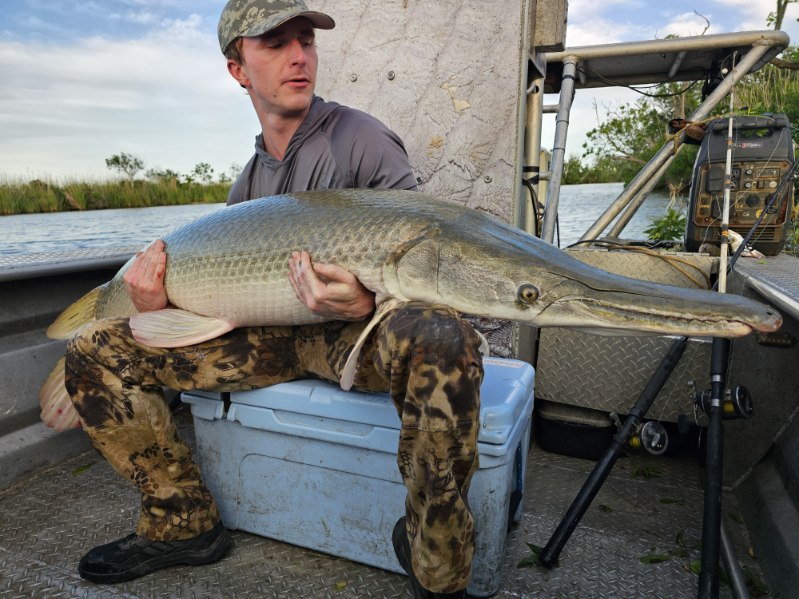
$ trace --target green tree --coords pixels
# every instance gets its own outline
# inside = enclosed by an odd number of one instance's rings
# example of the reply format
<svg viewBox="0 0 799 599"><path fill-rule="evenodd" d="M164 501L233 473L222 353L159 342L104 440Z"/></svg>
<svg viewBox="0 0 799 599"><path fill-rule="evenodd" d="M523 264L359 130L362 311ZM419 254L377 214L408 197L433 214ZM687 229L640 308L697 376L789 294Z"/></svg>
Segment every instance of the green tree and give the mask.
<svg viewBox="0 0 799 599"><path fill-rule="evenodd" d="M219 173L218 178L218 183L230 183L236 179L243 169L240 165L236 163L232 163L226 171Z"/></svg>
<svg viewBox="0 0 799 599"><path fill-rule="evenodd" d="M563 167L562 184L578 184L584 182L583 179L585 173L585 169L578 156L572 155L567 158Z"/></svg>
<svg viewBox="0 0 799 599"><path fill-rule="evenodd" d="M108 169L117 171L123 174L131 180L135 178L136 174L144 169L144 162L139 158L131 154L123 152L104 160Z"/></svg>
<svg viewBox="0 0 799 599"><path fill-rule="evenodd" d="M789 46L778 57L773 59L760 70L746 77L736 92L738 96L736 107L751 114L774 112L786 113L793 126L793 140L799 144L799 46ZM777 30L781 29L788 4L799 2L799 0L776 0L776 9L767 16L767 24Z"/></svg>
<svg viewBox="0 0 799 599"><path fill-rule="evenodd" d="M145 176L150 180L156 182L168 184L174 187L178 185L180 174L170 169L150 169L146 171Z"/></svg>
<svg viewBox="0 0 799 599"><path fill-rule="evenodd" d="M767 24L777 30L781 29L785 14L788 4L795 3L799 0L776 0L776 10L767 16Z"/></svg>
<svg viewBox="0 0 799 599"><path fill-rule="evenodd" d="M698 86L687 86L683 84L664 84L657 86L645 96L632 103L625 103L609 110L607 119L588 132L586 141L583 145L583 157L590 165L584 177L592 182L623 181L626 185L669 139L668 122L674 118L682 118L693 111L701 101ZM690 180L692 167L696 152L695 146L687 146L678 154L661 183L672 188L684 188Z"/></svg>
<svg viewBox="0 0 799 599"><path fill-rule="evenodd" d="M214 170L209 163L202 162L197 164L196 164L190 174L186 176L187 183L198 182L201 184L210 184L213 179Z"/></svg>

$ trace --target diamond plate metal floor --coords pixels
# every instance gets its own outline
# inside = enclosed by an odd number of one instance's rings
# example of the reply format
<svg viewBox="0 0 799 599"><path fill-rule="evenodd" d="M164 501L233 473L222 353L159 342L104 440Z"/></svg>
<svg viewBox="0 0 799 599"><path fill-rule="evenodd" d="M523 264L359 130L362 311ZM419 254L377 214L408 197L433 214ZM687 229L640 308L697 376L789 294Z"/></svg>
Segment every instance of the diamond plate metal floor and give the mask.
<svg viewBox="0 0 799 599"><path fill-rule="evenodd" d="M0 492L0 598L98 598L313 597L339 599L409 597L404 577L245 533L233 532L235 547L227 558L212 566L171 568L131 582L104 587L80 580L76 570L78 559L91 547L125 535L133 529L138 511L138 494L122 480L93 452L87 452ZM538 567L519 568L518 563L531 554L527 544L544 545L592 468L593 462L560 456L535 448L529 456L524 519L511 533L504 562L503 583L497 598L569 597L580 598L695 598L698 577L690 571L690 561L699 559L702 500L699 466L692 460L636 455L620 460L561 555L559 567L549 570ZM759 572L755 560L749 556L746 530L733 516L738 511L733 497L725 497L724 519L741 563ZM185 438L193 440L189 412L182 408L177 417ZM659 563L644 564L640 558L650 553L671 557ZM730 589L722 586L722 597L732 597Z"/></svg>
<svg viewBox="0 0 799 599"><path fill-rule="evenodd" d="M780 308L795 318L799 320L799 257L786 254L782 254L762 260L740 260L736 268L746 284L756 290Z"/></svg>

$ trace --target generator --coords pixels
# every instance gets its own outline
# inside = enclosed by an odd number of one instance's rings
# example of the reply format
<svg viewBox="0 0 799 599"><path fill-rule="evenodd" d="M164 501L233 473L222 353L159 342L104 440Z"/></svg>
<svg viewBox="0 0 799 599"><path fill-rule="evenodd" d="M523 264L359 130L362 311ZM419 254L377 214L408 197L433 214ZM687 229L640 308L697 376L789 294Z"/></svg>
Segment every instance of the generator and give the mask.
<svg viewBox="0 0 799 599"><path fill-rule="evenodd" d="M780 188L780 194L763 219L749 245L766 255L777 255L784 246L793 203L793 184L780 185L793 171L795 162L790 123L785 114L766 115L733 117L733 140L731 174L729 229L745 236L765 209L771 197ZM685 248L694 253L704 244L720 246L729 123L728 118L720 118L709 123L694 164L685 234Z"/></svg>

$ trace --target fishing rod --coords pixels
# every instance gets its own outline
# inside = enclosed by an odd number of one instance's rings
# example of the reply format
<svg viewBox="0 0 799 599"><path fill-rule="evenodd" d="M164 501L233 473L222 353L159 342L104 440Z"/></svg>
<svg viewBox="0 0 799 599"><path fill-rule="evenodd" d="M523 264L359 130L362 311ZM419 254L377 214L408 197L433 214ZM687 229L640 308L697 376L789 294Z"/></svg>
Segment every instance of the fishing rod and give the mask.
<svg viewBox="0 0 799 599"><path fill-rule="evenodd" d="M714 337L712 341L710 374L711 382L710 399L706 411L708 417L705 459L701 565L698 587L698 598L703 599L714 599L719 597L719 564L721 537L721 529L724 427L723 429L723 403L726 387L728 361L732 343L728 338ZM734 146L733 129L734 99L735 85L730 90L730 115L728 119L728 127L722 215L720 230L721 237L718 288L719 293L726 294L727 284L728 253L730 240L729 230L730 197L732 186L732 155ZM731 66L734 76L736 52L731 57Z"/></svg>
<svg viewBox="0 0 799 599"><path fill-rule="evenodd" d="M560 553L606 479L623 449L637 428L671 373L678 363L687 345L687 337L679 337L672 344L667 353L663 358L636 402L629 412L622 425L597 463L539 556L539 562L550 569L556 562Z"/></svg>

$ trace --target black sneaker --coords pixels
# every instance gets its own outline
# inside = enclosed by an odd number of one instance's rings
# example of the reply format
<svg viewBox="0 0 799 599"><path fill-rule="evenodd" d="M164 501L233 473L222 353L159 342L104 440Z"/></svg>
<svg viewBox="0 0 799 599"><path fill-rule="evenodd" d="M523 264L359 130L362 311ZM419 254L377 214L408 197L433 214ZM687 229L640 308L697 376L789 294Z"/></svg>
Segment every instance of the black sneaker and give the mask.
<svg viewBox="0 0 799 599"><path fill-rule="evenodd" d="M81 578L98 583L116 583L131 580L167 567L179 565L200 565L214 562L224 557L231 545L231 538L220 521L213 529L194 538L175 541L153 541L134 534L110 543L93 548L80 561L78 569Z"/></svg>
<svg viewBox="0 0 799 599"><path fill-rule="evenodd" d="M392 535L392 542L396 556L400 564L408 575L409 583L414 599L467 599L466 589L450 593L437 593L429 591L423 588L414 574L412 568L410 545L406 529L406 517L401 517L395 525Z"/></svg>

